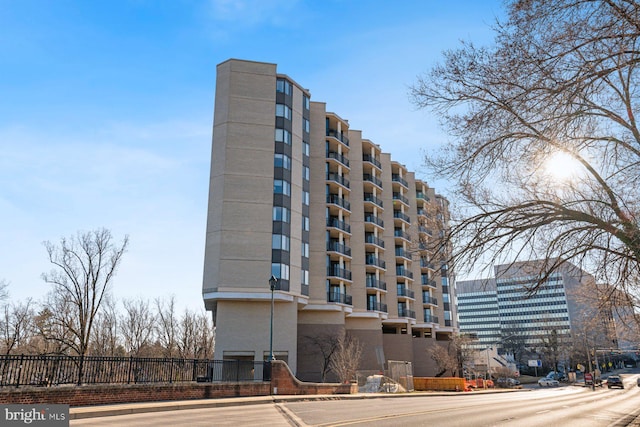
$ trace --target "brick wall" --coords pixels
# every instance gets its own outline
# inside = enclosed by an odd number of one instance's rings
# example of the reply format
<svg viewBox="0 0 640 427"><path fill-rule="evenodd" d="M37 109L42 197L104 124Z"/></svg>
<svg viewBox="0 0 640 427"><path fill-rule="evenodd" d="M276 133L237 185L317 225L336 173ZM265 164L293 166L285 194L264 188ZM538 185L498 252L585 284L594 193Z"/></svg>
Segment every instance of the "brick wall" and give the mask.
<svg viewBox="0 0 640 427"><path fill-rule="evenodd" d="M190 383L163 384L97 385L44 387L0 388L0 404L35 404L40 403L67 404L71 406L87 406L107 404L162 401L254 396L267 396L271 393L282 395L329 394L348 394L357 392L357 384L343 384L311 383L302 382L294 377L286 363L274 360L272 370L272 383L254 382L232 383Z"/></svg>

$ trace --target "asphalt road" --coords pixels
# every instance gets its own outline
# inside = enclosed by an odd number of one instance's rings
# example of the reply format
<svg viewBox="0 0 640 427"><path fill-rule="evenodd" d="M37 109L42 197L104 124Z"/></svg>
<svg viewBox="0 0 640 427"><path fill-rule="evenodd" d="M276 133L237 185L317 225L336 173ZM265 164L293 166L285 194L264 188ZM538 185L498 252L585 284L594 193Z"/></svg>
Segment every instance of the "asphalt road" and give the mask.
<svg viewBox="0 0 640 427"><path fill-rule="evenodd" d="M458 393L447 395L385 397L366 399L348 399L261 404L219 408L195 409L72 420L70 426L190 426L406 426L516 426L520 427L541 426L572 426L587 427L640 425L635 420L640 417L640 387L635 386L639 374L627 374L622 376L626 386L624 390L599 388L594 391L588 388L573 386L563 386L556 388L535 388L506 393L485 394L479 393Z"/></svg>

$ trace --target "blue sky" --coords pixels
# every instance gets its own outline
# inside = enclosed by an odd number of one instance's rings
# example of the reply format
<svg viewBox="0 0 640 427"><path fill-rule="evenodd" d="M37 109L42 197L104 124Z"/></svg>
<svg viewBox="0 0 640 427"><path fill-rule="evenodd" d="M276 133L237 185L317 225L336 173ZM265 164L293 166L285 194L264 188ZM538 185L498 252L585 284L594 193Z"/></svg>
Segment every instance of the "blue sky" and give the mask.
<svg viewBox="0 0 640 427"><path fill-rule="evenodd" d="M105 226L118 240L128 233L131 243L114 283L114 295L119 298L176 296L179 307L202 308L201 292L216 65L230 58L270 62L310 91L313 100L322 102L399 161L426 180L421 159L425 151L436 149L446 138L437 127L437 120L424 111L417 111L407 98L408 87L441 58L441 51L456 47L461 39L482 45L492 42L491 24L504 13L501 1L452 1L242 0L162 1L142 0L97 2L57 0L0 0L0 242L0 278L10 282L11 299L40 298L50 289L39 276L50 268L42 242ZM438 183L437 189L446 195L445 183Z"/></svg>

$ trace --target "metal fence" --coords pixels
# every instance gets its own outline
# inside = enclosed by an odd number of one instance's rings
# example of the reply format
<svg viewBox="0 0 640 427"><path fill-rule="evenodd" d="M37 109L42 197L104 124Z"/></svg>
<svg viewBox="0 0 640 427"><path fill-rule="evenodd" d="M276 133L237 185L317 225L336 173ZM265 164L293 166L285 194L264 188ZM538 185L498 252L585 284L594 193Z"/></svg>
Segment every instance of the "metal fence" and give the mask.
<svg viewBox="0 0 640 427"><path fill-rule="evenodd" d="M48 355L0 355L0 387L32 385L30 386L51 386L67 384L125 384L148 383L202 382L268 381L270 377L270 367L269 362L237 360L224 360L120 357Z"/></svg>

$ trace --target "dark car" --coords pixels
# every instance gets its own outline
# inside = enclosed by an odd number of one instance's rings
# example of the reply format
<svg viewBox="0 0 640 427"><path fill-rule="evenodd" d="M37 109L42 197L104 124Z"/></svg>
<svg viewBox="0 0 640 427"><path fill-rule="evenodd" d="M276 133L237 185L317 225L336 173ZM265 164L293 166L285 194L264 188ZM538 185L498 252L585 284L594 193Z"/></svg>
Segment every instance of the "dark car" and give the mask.
<svg viewBox="0 0 640 427"><path fill-rule="evenodd" d="M624 385L622 380L620 376L616 375L612 375L607 378L607 387L609 388L618 387L622 389L624 389Z"/></svg>

